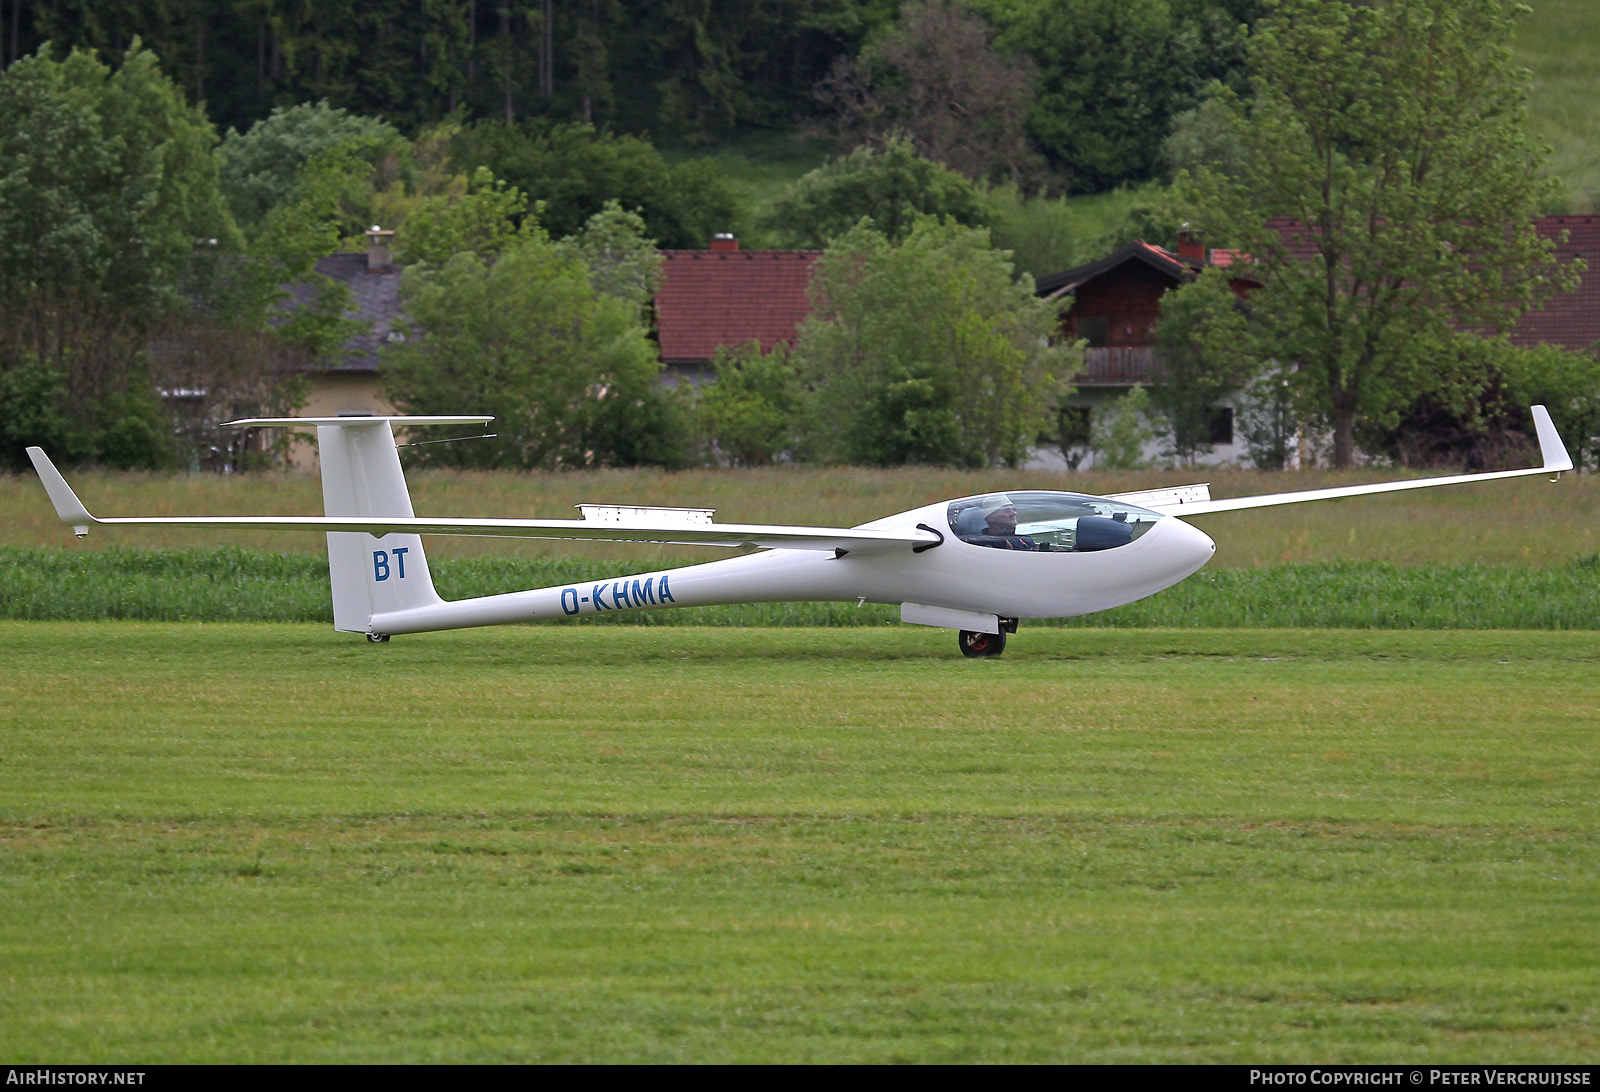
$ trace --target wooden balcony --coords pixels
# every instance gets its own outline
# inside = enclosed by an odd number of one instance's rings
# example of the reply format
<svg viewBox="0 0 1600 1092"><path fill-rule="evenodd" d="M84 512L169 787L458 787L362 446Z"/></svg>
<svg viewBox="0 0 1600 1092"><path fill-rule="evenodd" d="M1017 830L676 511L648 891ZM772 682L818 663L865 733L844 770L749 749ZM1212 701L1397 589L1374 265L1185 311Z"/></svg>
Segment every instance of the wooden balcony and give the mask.
<svg viewBox="0 0 1600 1092"><path fill-rule="evenodd" d="M1079 387L1148 385L1154 377L1158 379L1159 367L1153 347L1132 347L1089 348L1085 350L1084 370L1074 378L1073 383Z"/></svg>

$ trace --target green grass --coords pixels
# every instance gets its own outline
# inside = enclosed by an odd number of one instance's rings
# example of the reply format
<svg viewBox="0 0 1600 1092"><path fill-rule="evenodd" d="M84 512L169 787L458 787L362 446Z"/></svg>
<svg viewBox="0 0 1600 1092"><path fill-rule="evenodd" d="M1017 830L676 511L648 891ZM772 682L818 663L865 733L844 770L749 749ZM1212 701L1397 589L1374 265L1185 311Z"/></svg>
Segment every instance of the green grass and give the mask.
<svg viewBox="0 0 1600 1092"><path fill-rule="evenodd" d="M1600 6L1589 0L1531 0L1532 12L1520 22L1514 44L1514 60L1534 73L1530 101L1532 134L1553 149L1551 171L1565 182L1569 197L1568 211L1588 213L1600 211L1600 116L1593 107L1600 88L1593 53L1595 41L1600 41Z"/></svg>
<svg viewBox="0 0 1600 1092"><path fill-rule="evenodd" d="M700 145L663 149L664 156L675 163L691 159L709 161L721 179L734 189L743 200L748 222L740 239L745 248L759 249L776 245L757 226L775 200L790 186L836 153L828 141L793 132L751 129L724 143L710 146ZM738 225L729 224L726 230L736 230Z"/></svg>
<svg viewBox="0 0 1600 1092"><path fill-rule="evenodd" d="M0 981L0 1053L18 1065L52 1061L1064 1061L1589 1062L1600 1045L1600 847L1592 766L1596 645L1588 634L1037 631L1000 661L965 662L932 630L747 630L516 629L449 634L370 649L311 626L74 625L0 623Z"/></svg>
<svg viewBox="0 0 1600 1092"><path fill-rule="evenodd" d="M1078 619L1028 620L1028 630L1042 626L1141 627L1336 627L1377 629L1600 629L1600 558L1549 568L1469 565L1402 568L1375 562L1324 562L1202 572L1166 592L1127 606ZM0 548L0 619L65 621L127 620L217 622L332 622L326 559L240 549L86 551ZM437 560L431 567L441 596L456 599L583 582L650 571L651 564L584 559L486 557ZM744 604L586 617L563 625L768 626L881 627L899 622L896 606L849 603Z"/></svg>

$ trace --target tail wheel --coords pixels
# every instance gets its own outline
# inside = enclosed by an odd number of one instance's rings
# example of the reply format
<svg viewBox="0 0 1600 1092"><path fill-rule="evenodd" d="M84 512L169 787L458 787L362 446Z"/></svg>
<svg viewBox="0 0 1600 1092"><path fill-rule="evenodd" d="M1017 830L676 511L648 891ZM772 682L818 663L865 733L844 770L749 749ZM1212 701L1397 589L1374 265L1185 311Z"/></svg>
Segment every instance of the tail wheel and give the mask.
<svg viewBox="0 0 1600 1092"><path fill-rule="evenodd" d="M971 658L999 656L1003 651L1006 643L1006 633L1003 631L993 634L969 631L960 631L958 637L959 646L964 656Z"/></svg>
<svg viewBox="0 0 1600 1092"><path fill-rule="evenodd" d="M376 644L387 643L390 639L390 634L370 633L366 633L366 638L369 643Z"/></svg>

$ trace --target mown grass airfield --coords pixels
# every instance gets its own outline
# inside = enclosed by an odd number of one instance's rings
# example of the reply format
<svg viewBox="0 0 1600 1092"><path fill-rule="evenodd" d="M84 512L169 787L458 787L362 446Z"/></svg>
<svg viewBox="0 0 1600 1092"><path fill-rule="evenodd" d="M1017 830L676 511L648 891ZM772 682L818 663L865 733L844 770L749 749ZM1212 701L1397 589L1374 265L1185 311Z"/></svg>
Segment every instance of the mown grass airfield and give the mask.
<svg viewBox="0 0 1600 1092"><path fill-rule="evenodd" d="M1347 631L1040 631L1018 656L979 666L951 661L940 634L906 629L524 628L451 634L374 650L310 625L0 624L7 907L0 1050L15 1060L270 1061L979 1061L1588 1061L1597 1044L1600 853L1593 760L1597 647L1589 633L1367 633Z"/></svg>
<svg viewBox="0 0 1600 1092"><path fill-rule="evenodd" d="M1032 628L1002 661L953 660L942 632L890 625L743 628L708 618L693 626L536 626L419 636L376 647L317 623L0 622L0 873L6 888L0 1050L16 1061L1591 1061L1600 1040L1600 784L1594 774L1597 637L1568 619L1547 630ZM1405 513L1384 498L1306 518L1342 520L1345 550L1376 550L1395 589L1439 563L1515 572L1522 544L1550 553L1527 572L1583 565L1595 492L1588 476L1553 485L1502 483ZM1264 520L1233 571L1285 589L1301 578L1278 551L1306 528ZM852 476L819 501L843 512L878 485ZM1380 594L1360 567L1324 595ZM6 506L31 520L41 496Z"/></svg>

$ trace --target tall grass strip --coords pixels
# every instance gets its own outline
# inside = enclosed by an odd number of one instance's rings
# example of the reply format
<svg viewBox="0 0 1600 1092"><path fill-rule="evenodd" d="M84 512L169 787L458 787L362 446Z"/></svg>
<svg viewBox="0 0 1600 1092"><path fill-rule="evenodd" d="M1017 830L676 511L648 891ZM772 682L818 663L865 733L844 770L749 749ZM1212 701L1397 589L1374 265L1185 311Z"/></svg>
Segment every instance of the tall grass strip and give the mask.
<svg viewBox="0 0 1600 1092"><path fill-rule="evenodd" d="M1551 568L1470 565L1403 567L1374 562L1326 562L1203 571L1171 590L1122 608L1078 619L1030 621L1025 625L1144 627L1600 630L1600 558L1589 557ZM80 621L114 620L224 622L331 622L327 564L321 557L232 549L158 551L115 548L100 551L0 548L0 619ZM439 593L452 600L648 572L650 564L579 558L479 558L434 560L433 569ZM895 624L899 615L894 605L835 603L774 603L605 615L567 624L856 627Z"/></svg>

